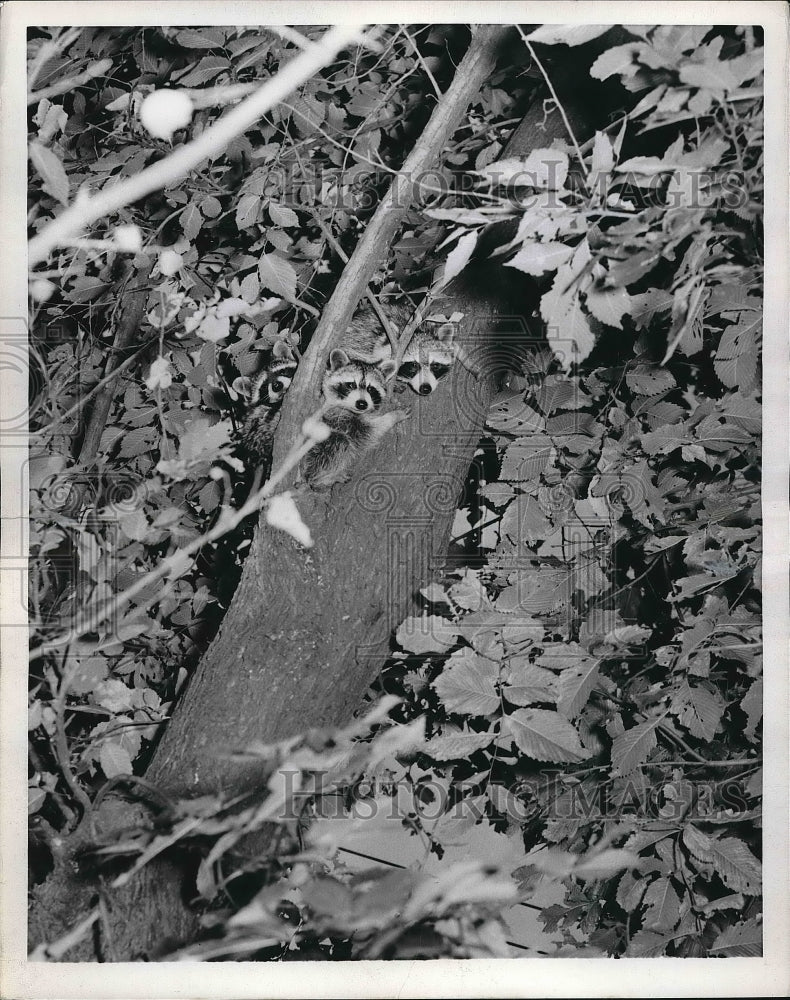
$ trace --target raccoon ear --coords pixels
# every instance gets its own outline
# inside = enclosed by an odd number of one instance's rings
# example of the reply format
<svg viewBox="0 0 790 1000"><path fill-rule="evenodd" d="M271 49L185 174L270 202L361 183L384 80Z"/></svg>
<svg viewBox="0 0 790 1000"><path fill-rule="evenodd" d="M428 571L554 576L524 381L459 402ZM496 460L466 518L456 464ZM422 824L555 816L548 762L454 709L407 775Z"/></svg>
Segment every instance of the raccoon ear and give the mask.
<svg viewBox="0 0 790 1000"><path fill-rule="evenodd" d="M291 348L284 340L279 340L275 342L272 351L273 357L283 359L295 360L295 357Z"/></svg>
<svg viewBox="0 0 790 1000"><path fill-rule="evenodd" d="M445 342L451 341L453 339L455 331L455 325L451 323L442 323L435 332L435 337L438 341Z"/></svg>
<svg viewBox="0 0 790 1000"><path fill-rule="evenodd" d="M349 357L345 351L339 348L330 351L329 362L330 370L335 371L346 366L350 363Z"/></svg>
<svg viewBox="0 0 790 1000"><path fill-rule="evenodd" d="M386 380L388 380L396 374L396 363L392 360L386 360L379 365L379 369Z"/></svg>

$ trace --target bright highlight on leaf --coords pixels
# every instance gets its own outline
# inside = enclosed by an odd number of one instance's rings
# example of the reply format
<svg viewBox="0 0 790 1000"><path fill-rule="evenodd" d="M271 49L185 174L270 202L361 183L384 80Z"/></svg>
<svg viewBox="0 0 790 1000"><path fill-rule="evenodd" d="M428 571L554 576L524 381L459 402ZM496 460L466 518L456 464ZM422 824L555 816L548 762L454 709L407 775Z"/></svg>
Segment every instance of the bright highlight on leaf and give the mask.
<svg viewBox="0 0 790 1000"><path fill-rule="evenodd" d="M193 103L188 95L179 90L158 90L150 94L143 100L139 113L140 122L153 137L170 141L177 130L184 128L191 122L193 113Z"/></svg>
<svg viewBox="0 0 790 1000"><path fill-rule="evenodd" d="M268 524L289 534L307 548L312 547L313 543L310 531L303 521L291 494L284 493L271 498L267 505L265 517Z"/></svg>

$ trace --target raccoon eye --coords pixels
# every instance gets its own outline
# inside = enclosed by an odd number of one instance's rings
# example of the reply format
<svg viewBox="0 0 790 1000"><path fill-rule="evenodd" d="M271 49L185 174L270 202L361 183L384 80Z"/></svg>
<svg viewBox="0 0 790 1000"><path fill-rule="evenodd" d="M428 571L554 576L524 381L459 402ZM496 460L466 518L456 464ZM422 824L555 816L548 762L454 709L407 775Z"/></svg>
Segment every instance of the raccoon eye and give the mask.
<svg viewBox="0 0 790 1000"><path fill-rule="evenodd" d="M285 387L281 379L274 379L270 385L271 390L276 393L283 391Z"/></svg>
<svg viewBox="0 0 790 1000"><path fill-rule="evenodd" d="M441 377L446 374L449 370L449 365L443 364L438 362L434 362L430 364L430 369L432 373L438 377Z"/></svg>
<svg viewBox="0 0 790 1000"><path fill-rule="evenodd" d="M416 362L405 362L400 367L398 371L398 376L408 379L412 378L420 371L420 365Z"/></svg>
<svg viewBox="0 0 790 1000"><path fill-rule="evenodd" d="M357 389L357 383L350 381L342 383L343 387L350 392Z"/></svg>

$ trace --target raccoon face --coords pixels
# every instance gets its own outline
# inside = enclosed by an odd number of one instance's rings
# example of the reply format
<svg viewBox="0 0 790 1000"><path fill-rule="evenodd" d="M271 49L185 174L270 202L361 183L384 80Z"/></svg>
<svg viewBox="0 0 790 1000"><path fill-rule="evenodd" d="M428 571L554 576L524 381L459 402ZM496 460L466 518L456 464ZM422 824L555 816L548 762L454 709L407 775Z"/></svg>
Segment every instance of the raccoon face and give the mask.
<svg viewBox="0 0 790 1000"><path fill-rule="evenodd" d="M406 383L418 395L430 395L436 388L440 379L446 375L454 360L454 354L449 342L452 336L452 326L440 327L435 335L417 331L405 353L397 374L399 380Z"/></svg>
<svg viewBox="0 0 790 1000"><path fill-rule="evenodd" d="M377 410L387 393L387 381L394 373L394 364L386 361L377 366L350 359L343 349L335 349L330 353L329 368L324 378L323 393L328 403L356 412L361 413Z"/></svg>
<svg viewBox="0 0 790 1000"><path fill-rule="evenodd" d="M273 358L270 364L260 375L252 387L249 400L252 405L262 405L271 407L279 405L288 389L295 373L297 361L288 347L283 342L278 341L273 350Z"/></svg>

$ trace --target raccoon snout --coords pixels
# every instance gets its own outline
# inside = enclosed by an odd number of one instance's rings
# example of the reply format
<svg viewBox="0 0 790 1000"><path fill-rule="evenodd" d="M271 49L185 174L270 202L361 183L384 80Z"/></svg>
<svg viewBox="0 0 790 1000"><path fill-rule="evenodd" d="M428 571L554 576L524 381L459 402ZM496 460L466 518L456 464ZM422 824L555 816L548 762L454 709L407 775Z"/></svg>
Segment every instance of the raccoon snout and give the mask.
<svg viewBox="0 0 790 1000"><path fill-rule="evenodd" d="M360 411L364 411L370 407L367 401L363 399L358 399L354 404L356 409Z"/></svg>
<svg viewBox="0 0 790 1000"><path fill-rule="evenodd" d="M431 394L432 390L432 386L428 383L424 383L419 386L418 393L421 395L426 395Z"/></svg>

